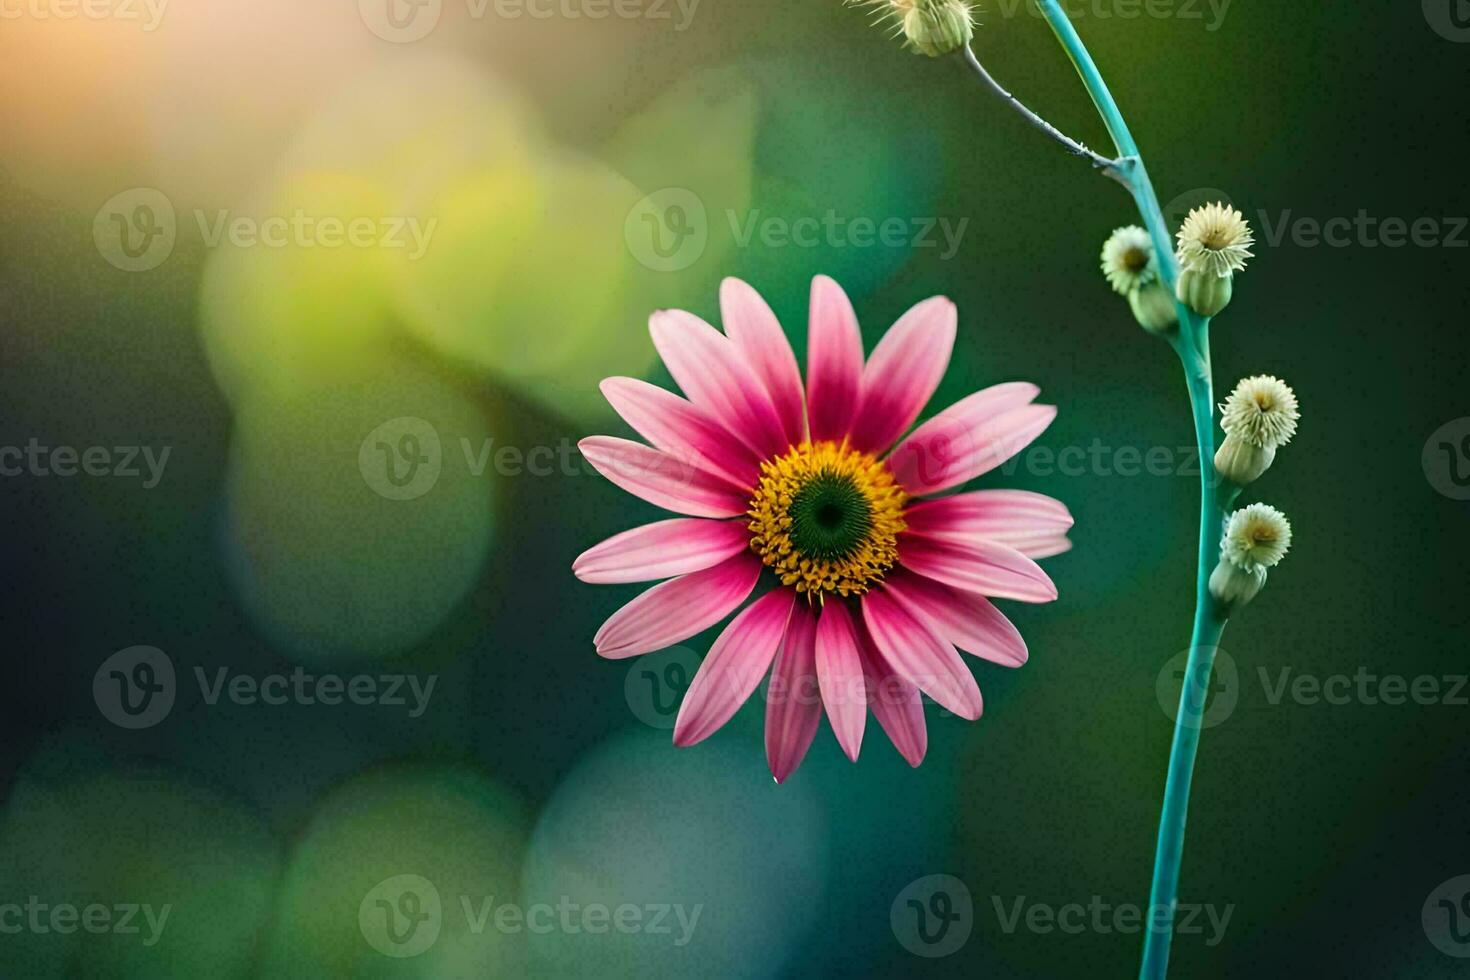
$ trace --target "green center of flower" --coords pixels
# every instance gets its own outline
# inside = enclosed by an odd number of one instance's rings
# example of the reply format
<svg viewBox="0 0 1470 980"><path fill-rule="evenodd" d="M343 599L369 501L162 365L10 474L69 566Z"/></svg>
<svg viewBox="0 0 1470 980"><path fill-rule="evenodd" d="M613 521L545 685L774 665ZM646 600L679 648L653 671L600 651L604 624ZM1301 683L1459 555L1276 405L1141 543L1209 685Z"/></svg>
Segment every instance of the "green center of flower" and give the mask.
<svg viewBox="0 0 1470 980"><path fill-rule="evenodd" d="M792 544L800 553L810 558L830 561L846 557L856 551L873 528L872 508L852 477L825 472L814 475L794 497L788 511L792 519L790 534Z"/></svg>
<svg viewBox="0 0 1470 980"><path fill-rule="evenodd" d="M1148 267L1150 255L1144 250L1136 247L1127 249L1123 256L1123 263L1128 270L1134 273L1141 273Z"/></svg>

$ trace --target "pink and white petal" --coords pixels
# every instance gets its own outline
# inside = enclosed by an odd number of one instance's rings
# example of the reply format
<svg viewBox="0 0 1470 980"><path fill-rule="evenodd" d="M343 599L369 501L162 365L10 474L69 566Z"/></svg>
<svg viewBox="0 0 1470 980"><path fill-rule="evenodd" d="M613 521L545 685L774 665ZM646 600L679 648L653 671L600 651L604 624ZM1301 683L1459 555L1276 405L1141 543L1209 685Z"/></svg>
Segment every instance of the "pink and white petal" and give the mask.
<svg viewBox="0 0 1470 980"><path fill-rule="evenodd" d="M894 448L888 458L890 468L901 467L905 473L918 471L923 479L931 480L962 458L969 458L975 447L974 430L1011 411L1033 402L1040 389L1029 382L1009 382L988 387L967 396L920 425Z"/></svg>
<svg viewBox="0 0 1470 980"><path fill-rule="evenodd" d="M743 361L729 339L698 317L684 311L666 310L654 313L650 319L650 332L654 344L670 373L691 402L712 416L763 459L777 455L789 447L776 408L764 387Z"/></svg>
<svg viewBox="0 0 1470 980"><path fill-rule="evenodd" d="M1074 525L1073 518L1065 504L1046 495L1022 490L980 490L916 503L905 510L904 519L910 533L937 536L981 537L1004 542L1009 538L1027 538L1063 534Z"/></svg>
<svg viewBox="0 0 1470 980"><path fill-rule="evenodd" d="M769 767L776 782L781 783L797 769L811 745L819 726L822 710L815 660L816 615L806 603L795 603L773 667L765 723L765 742Z"/></svg>
<svg viewBox="0 0 1470 980"><path fill-rule="evenodd" d="M755 487L759 478L759 460L754 453L705 412L674 393L641 380L623 377L604 379L600 387L611 406L637 432L656 448L726 479L747 492Z"/></svg>
<svg viewBox="0 0 1470 980"><path fill-rule="evenodd" d="M721 284L720 299L722 322L726 333L746 363L764 386L775 408L789 444L798 444L805 439L806 429L804 398L800 371L790 343L775 314L756 290L744 281L727 277Z"/></svg>
<svg viewBox="0 0 1470 980"><path fill-rule="evenodd" d="M983 709L981 694L973 676L952 645L940 635L928 621L914 614L881 588L865 594L862 599L863 618L875 647L892 669L950 711L971 721L979 718Z"/></svg>
<svg viewBox="0 0 1470 980"><path fill-rule="evenodd" d="M668 647L713 626L736 609L754 590L763 565L753 553L743 552L711 568L672 579L649 588L615 612L595 634L594 643L599 655L611 659L624 659Z"/></svg>
<svg viewBox="0 0 1470 980"><path fill-rule="evenodd" d="M1018 629L985 597L969 592L963 592L907 571L900 571L886 577L884 586L896 599L929 620L942 636L959 649L986 660L1009 667L1018 667L1028 660L1027 647Z"/></svg>
<svg viewBox="0 0 1470 980"><path fill-rule="evenodd" d="M573 572L580 581L596 584L612 584L658 580L704 570L740 553L749 545L749 531L742 522L712 520L700 518L678 518L649 524L619 533L582 553L573 563Z"/></svg>
<svg viewBox="0 0 1470 980"><path fill-rule="evenodd" d="M921 302L904 314L888 331L873 351L863 371L861 403L850 433L850 445L861 451L879 453L889 448L915 421L935 391L948 365L956 334L957 314L955 306L948 298L936 296Z"/></svg>
<svg viewBox="0 0 1470 980"><path fill-rule="evenodd" d="M822 698L828 718L841 747L850 760L856 761L860 751L867 713L866 684L854 626L846 602L833 597L823 604L816 636L816 664Z"/></svg>
<svg viewBox="0 0 1470 980"><path fill-rule="evenodd" d="M976 539L960 545L920 535L910 535L905 532L898 536L899 563L909 570L961 590L983 595L1036 603L1054 601L1058 591L1049 577L1035 562L1009 546Z"/></svg>
<svg viewBox="0 0 1470 980"><path fill-rule="evenodd" d="M962 484L1002 464L1030 444L1049 426L1056 415L1056 406L1024 404L979 422L963 401L923 424L894 450L887 462L898 483L911 495L931 494Z"/></svg>
<svg viewBox="0 0 1470 980"><path fill-rule="evenodd" d="M807 409L811 439L840 441L847 435L860 404L863 363L863 347L858 321L848 297L837 283L827 276L816 276L812 283L810 303L808 344Z"/></svg>
<svg viewBox="0 0 1470 980"><path fill-rule="evenodd" d="M585 459L607 479L624 490L666 510L694 517L717 518L737 517L750 507L747 498L728 482L661 451L630 440L606 436L595 436L580 440L578 447Z"/></svg>
<svg viewBox="0 0 1470 980"><path fill-rule="evenodd" d="M728 721L756 688L770 666L785 633L796 595L792 589L776 587L739 614L726 628L710 649L685 695L676 719L673 739L675 746L686 747L695 744L710 736Z"/></svg>
<svg viewBox="0 0 1470 980"><path fill-rule="evenodd" d="M920 766L927 751L927 731L924 717L922 697L918 688L896 673L877 651L864 625L860 622L856 623L869 702L874 716L902 757L913 767Z"/></svg>
<svg viewBox="0 0 1470 980"><path fill-rule="evenodd" d="M1033 559L1048 557L1067 551L1072 546L1065 533L1073 526L1073 518L1064 503L1043 495L1021 490L982 490L918 503L906 510L904 517L908 532L965 547L975 540L987 540L1010 547Z"/></svg>
<svg viewBox="0 0 1470 980"><path fill-rule="evenodd" d="M1065 553L1072 549L1073 544L1067 536L1062 535L1055 537L1019 540L1007 543L1027 557L1036 560L1044 559Z"/></svg>

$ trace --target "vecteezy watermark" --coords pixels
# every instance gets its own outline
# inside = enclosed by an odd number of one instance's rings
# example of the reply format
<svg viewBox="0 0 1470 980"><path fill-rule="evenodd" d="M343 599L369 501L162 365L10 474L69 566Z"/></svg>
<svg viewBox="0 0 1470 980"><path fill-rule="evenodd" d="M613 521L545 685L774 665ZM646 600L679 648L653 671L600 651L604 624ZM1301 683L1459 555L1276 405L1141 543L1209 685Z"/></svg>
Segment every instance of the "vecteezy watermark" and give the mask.
<svg viewBox="0 0 1470 980"><path fill-rule="evenodd" d="M1433 945L1448 956L1459 958L1470 958L1470 873L1454 877L1438 885L1428 896L1421 910L1421 921L1425 933Z"/></svg>
<svg viewBox="0 0 1470 980"><path fill-rule="evenodd" d="M635 658L631 661L624 683L625 698L634 716L654 729L672 730L683 698L701 662L700 656L685 647L671 647Z"/></svg>
<svg viewBox="0 0 1470 980"><path fill-rule="evenodd" d="M1222 941L1235 907L1233 903L1220 907L1213 904L1178 903L1172 922L1168 906L1163 904L1144 906L1128 903L1111 903L1099 895L1093 895L1086 904L1078 902L1056 905L1028 900L1024 895L1009 899L992 894L991 901L1002 931L1009 935L1021 928L1038 935L1062 934L1133 935L1145 930L1157 934L1172 932L1180 936L1204 935L1206 947L1214 947Z"/></svg>
<svg viewBox="0 0 1470 980"><path fill-rule="evenodd" d="M79 931L92 934L133 935L141 936L142 946L152 947L159 941L173 907L171 903L156 907L148 903L123 903L107 904L92 902L81 905L67 902L49 903L32 894L23 902L0 902L0 935L15 935L23 933L69 935Z"/></svg>
<svg viewBox="0 0 1470 980"><path fill-rule="evenodd" d="M1234 660L1227 652L1217 647L1201 647L1199 656L1191 657L1191 650L1187 649L1173 656L1156 675L1156 697L1166 717L1172 722L1180 722L1182 708L1188 708L1182 714L1184 726L1202 729L1211 728L1227 720L1235 709L1240 693L1239 673Z"/></svg>
<svg viewBox="0 0 1470 980"><path fill-rule="evenodd" d="M609 19L669 22L676 33L688 30L701 0L463 0L467 17L476 21L491 17L501 20L581 20L600 21ZM359 13L364 23L373 34L391 43L411 43L427 36L438 25L444 10L444 0L358 0Z"/></svg>
<svg viewBox="0 0 1470 980"><path fill-rule="evenodd" d="M401 250L411 262L420 259L427 252L439 219L405 215L348 215L321 213L298 207L282 214L239 214L226 209L194 209L192 215L201 241L208 248L292 248L334 250L343 248ZM125 272L142 272L156 268L169 258L178 238L178 218L171 201L158 189L141 187L123 191L105 202L94 217L93 236L97 249L106 261Z"/></svg>
<svg viewBox="0 0 1470 980"><path fill-rule="evenodd" d="M573 440L564 436L555 443L529 446L501 443L491 436L476 441L464 436L457 439L458 454L446 451L436 426L420 417L404 416L388 420L371 430L359 444L358 461L360 472L369 489L390 500L412 500L427 494L437 483L449 458L462 457L467 474L478 479L488 473L511 478L579 477L597 472L582 456ZM615 454L605 461L607 472L634 477L656 471L668 482L675 483L693 479L697 468L695 462L666 453L649 455L642 447L631 445L626 454Z"/></svg>
<svg viewBox="0 0 1470 980"><path fill-rule="evenodd" d="M1206 673L1202 657L1190 663L1188 650L1176 655L1157 673L1156 690L1161 709L1171 722L1177 720L1182 696L1190 698L1191 711L1185 718L1201 728L1211 728L1230 718L1243 696L1258 687L1266 705L1276 707L1286 704L1303 707L1359 705L1373 707L1428 706L1470 707L1470 675L1453 673L1408 675L1399 673L1381 673L1363 664L1351 672L1339 672L1323 675L1280 664L1258 666L1252 676L1255 684L1246 685L1232 656L1215 647L1213 669Z"/></svg>
<svg viewBox="0 0 1470 980"><path fill-rule="evenodd" d="M1299 248L1327 247L1332 248L1396 249L1404 247L1461 249L1470 247L1470 218L1462 216L1379 217L1361 208L1352 216L1334 216L1323 218L1296 215L1292 209L1283 209L1273 214L1264 208L1256 212L1256 225L1265 243L1272 248L1279 247L1286 241Z"/></svg>
<svg viewBox="0 0 1470 980"><path fill-rule="evenodd" d="M890 926L895 937L904 948L915 955L927 958L938 958L950 955L962 948L969 939L974 921L973 902L968 888L962 880L950 874L933 874L912 881L897 894L890 908Z"/></svg>
<svg viewBox="0 0 1470 980"><path fill-rule="evenodd" d="M639 263L656 272L677 272L694 264L704 254L712 234L727 234L734 248L863 249L938 249L938 259L946 261L956 256L971 219L942 216L851 216L830 208L820 214L784 215L770 214L760 209L723 211L723 221L712 227L703 199L687 188L670 187L657 190L636 202L624 220L624 238L631 254Z"/></svg>
<svg viewBox="0 0 1470 980"><path fill-rule="evenodd" d="M157 30L170 0L0 0L0 21L26 19L42 21L67 21L81 19L96 21L138 22L145 33Z"/></svg>
<svg viewBox="0 0 1470 980"><path fill-rule="evenodd" d="M1256 231L1258 243L1275 249L1286 244L1300 248L1333 248L1396 249L1405 247L1426 248L1470 248L1470 216L1379 216L1360 208L1352 215L1311 216L1298 214L1294 209L1273 210L1260 208L1247 215ZM1232 205L1230 196L1217 188L1195 188L1177 196L1161 209L1171 228L1178 228L1191 209L1214 202Z"/></svg>
<svg viewBox="0 0 1470 980"><path fill-rule="evenodd" d="M579 903L563 895L554 903L541 902L526 904L498 901L495 896L459 895L457 905L469 934L477 936L491 929L500 934L641 934L668 937L674 947L684 947L691 941L703 910L703 903L688 906L678 903ZM448 912L437 888L427 878L414 874L399 874L383 880L367 892L359 906L358 921L363 937L372 948L389 957L406 958L420 955L436 943Z"/></svg>
<svg viewBox="0 0 1470 980"><path fill-rule="evenodd" d="M275 673L259 676L232 672L227 666L208 671L198 666L192 670L203 702L211 708L224 701L241 706L313 705L406 708L408 717L420 718L428 708L438 676L391 673L344 675L330 673L314 674L297 665L290 673ZM159 648L141 645L123 649L104 660L93 677L93 697L102 715L117 726L134 730L152 727L166 718L176 702L178 684L172 660Z"/></svg>
<svg viewBox="0 0 1470 980"><path fill-rule="evenodd" d="M1470 417L1462 417L1446 423L1440 427L1426 440L1421 459L1422 466L1427 480L1434 489L1448 498L1458 500L1470 500Z"/></svg>
<svg viewBox="0 0 1470 980"><path fill-rule="evenodd" d="M1470 43L1470 0L1422 0L1423 14L1430 27L1443 38L1458 43Z"/></svg>
<svg viewBox="0 0 1470 980"><path fill-rule="evenodd" d="M1200 21L1209 33L1220 29L1234 0L1060 0L1060 6L1070 20L1137 20L1143 18L1163 20ZM1043 15L1034 0L998 0L996 10L1003 19L1011 19L1024 12L1038 19Z"/></svg>
<svg viewBox="0 0 1470 980"><path fill-rule="evenodd" d="M154 489L162 479L172 447L165 446L158 450L148 446L92 446L84 447L43 445L35 436L23 446L0 446L0 477L73 477L78 476L141 479L143 489Z"/></svg>

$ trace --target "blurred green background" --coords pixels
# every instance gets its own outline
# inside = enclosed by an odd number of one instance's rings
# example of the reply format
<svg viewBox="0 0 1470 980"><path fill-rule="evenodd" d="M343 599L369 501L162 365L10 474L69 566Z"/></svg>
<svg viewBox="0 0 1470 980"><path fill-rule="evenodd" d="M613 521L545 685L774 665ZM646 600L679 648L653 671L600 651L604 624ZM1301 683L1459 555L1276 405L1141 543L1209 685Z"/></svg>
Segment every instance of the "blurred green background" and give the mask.
<svg viewBox="0 0 1470 980"><path fill-rule="evenodd" d="M62 475L27 464L2 477L7 671L0 687L0 903L170 905L160 936L0 929L0 976L312 976L1129 976L1142 938L1091 919L1078 931L1010 924L1014 908L1145 904L1168 744L1169 663L1189 641L1197 497L1187 404L1173 354L1140 331L1096 270L1102 240L1134 215L1121 191L1028 129L951 60L914 57L838 3L669 1L223 3L76 6L33 0L0 21L0 312L0 447L67 447L140 475ZM1458 0L1359 5L1073 0L1076 21L1130 120L1171 218L1221 192L1247 212L1261 244L1214 333L1216 386L1262 371L1289 379L1304 405L1301 432L1251 494L1285 509L1296 527L1292 553L1224 637L1237 677L1216 693L1224 720L1204 734L1180 900L1231 914L1225 932L1177 936L1174 975L1463 976L1425 906L1470 864L1465 704L1309 703L1272 696L1280 675L1464 676L1470 526L1438 443L1469 434L1465 167L1470 14ZM737 274L762 290L803 352L808 282L830 273L852 293L869 347L909 304L942 291L961 309L956 357L933 408L999 380L1033 379L1062 411L1035 451L981 482L1046 491L1073 509L1075 550L1048 562L1062 598L1050 607L1007 606L1033 651L1023 671L976 665L989 710L972 726L929 707L930 754L911 771L873 727L859 764L848 764L825 725L803 767L779 788L765 771L759 697L707 744L675 751L668 738L678 697L711 636L635 662L599 660L590 637L639 587L584 587L569 572L577 552L657 513L589 472L573 448L582 435L626 431L601 402L597 380L621 372L668 384L645 333L649 310L679 306L715 318L718 280ZM1068 133L1103 147L1103 130L1045 24L1018 0L991 0L975 49L1000 80ZM468 908L570 903L701 908L693 932L571 932L476 928ZM432 680L426 703L306 704L211 695L217 678L290 676ZM433 945L411 958L382 955L364 917L399 875L431 882L442 904ZM149 664L173 667L173 704L159 717L120 716L104 660L141 644ZM958 915L946 947L917 941L907 900L942 873ZM1425 224L1422 242L1389 247L1378 228L1324 245L1304 222L1358 217Z"/></svg>

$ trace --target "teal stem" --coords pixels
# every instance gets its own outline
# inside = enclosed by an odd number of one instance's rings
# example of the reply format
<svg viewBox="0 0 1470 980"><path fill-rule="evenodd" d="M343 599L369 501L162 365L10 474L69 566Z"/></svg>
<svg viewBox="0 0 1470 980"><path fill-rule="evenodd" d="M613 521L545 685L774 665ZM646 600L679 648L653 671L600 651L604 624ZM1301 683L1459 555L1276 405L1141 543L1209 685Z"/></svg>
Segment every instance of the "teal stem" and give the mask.
<svg viewBox="0 0 1470 980"><path fill-rule="evenodd" d="M1183 365L1201 464L1201 492L1194 623L1169 758L1150 895L1150 912L1140 973L1141 980L1165 980L1175 917L1190 789L1216 650L1227 619L1208 591L1208 578L1216 560L1223 521L1218 482L1212 463L1215 451L1214 401L1208 333L1209 319L1198 315L1176 300L1180 330L1169 339ZM1173 293L1179 274L1169 232L1141 155L1118 106L1075 28L1056 0L1036 0L1039 7L1078 72L1117 149L1122 171L1157 253L1162 281Z"/></svg>

